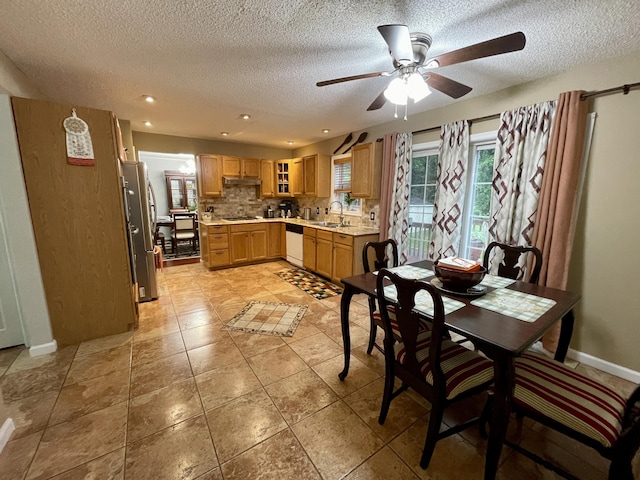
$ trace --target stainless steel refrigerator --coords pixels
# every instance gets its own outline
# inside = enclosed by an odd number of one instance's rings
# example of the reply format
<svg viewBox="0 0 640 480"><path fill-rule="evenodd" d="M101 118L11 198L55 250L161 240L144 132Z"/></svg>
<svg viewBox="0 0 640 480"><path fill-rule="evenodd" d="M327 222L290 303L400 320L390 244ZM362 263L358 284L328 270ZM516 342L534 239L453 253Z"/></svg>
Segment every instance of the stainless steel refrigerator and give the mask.
<svg viewBox="0 0 640 480"><path fill-rule="evenodd" d="M122 169L124 178L125 208L129 231L129 237L133 252L132 261L133 270L135 274L134 281L137 281L139 298L140 303L158 298L158 293L154 254L154 237L155 225L153 204L150 200L153 196L152 188L148 178L146 166L142 161L137 163L122 163Z"/></svg>

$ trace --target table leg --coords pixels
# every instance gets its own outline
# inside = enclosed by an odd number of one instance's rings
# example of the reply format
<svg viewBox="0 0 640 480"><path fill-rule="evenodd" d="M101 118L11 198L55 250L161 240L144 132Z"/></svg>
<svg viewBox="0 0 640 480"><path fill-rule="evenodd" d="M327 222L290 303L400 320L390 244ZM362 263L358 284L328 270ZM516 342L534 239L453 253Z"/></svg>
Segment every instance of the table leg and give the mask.
<svg viewBox="0 0 640 480"><path fill-rule="evenodd" d="M485 480L494 480L496 476L497 470L502 449L506 435L510 412L511 401L514 385L514 365L512 357L494 358L494 388L495 388L493 409L485 463Z"/></svg>
<svg viewBox="0 0 640 480"><path fill-rule="evenodd" d="M560 335L554 358L557 361L564 363L569 347L574 325L574 317L573 310L571 310L562 317Z"/></svg>
<svg viewBox="0 0 640 480"><path fill-rule="evenodd" d="M344 367L343 371L339 373L339 377L342 382L345 379L349 371L350 355L350 342L349 319L349 309L351 300L354 293L350 285L345 285L341 300L341 323L344 352Z"/></svg>

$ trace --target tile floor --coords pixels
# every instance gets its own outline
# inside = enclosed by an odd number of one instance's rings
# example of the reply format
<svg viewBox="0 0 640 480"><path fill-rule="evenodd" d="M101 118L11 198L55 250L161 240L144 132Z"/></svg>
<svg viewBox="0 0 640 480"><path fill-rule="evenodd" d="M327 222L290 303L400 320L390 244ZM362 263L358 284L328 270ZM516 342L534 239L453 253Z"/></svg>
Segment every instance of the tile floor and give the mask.
<svg viewBox="0 0 640 480"><path fill-rule="evenodd" d="M140 305L140 324L138 330L59 349L55 354L31 358L24 346L0 351L0 394L17 428L0 457L1 479L245 479L482 479L485 443L474 428L439 442L428 471L420 470L418 463L428 421L429 404L409 391L394 400L384 427L377 423L383 380L383 357L376 351L369 357L365 352L368 330L368 310L364 296L352 303L352 366L348 378L341 383L336 376L343 366L338 296L319 301L273 274L291 266L284 261L212 272L197 264L165 268L159 276L161 299ZM605 479L607 463L590 450L532 422L511 420L509 437L534 448L582 479ZM293 338L224 331L219 328L252 300L305 304L309 307ZM499 471L499 479L552 479L558 477L505 447ZM475 414L485 399L467 401L448 411L444 422L451 423ZM597 376L628 394L633 384L578 365L583 372Z"/></svg>

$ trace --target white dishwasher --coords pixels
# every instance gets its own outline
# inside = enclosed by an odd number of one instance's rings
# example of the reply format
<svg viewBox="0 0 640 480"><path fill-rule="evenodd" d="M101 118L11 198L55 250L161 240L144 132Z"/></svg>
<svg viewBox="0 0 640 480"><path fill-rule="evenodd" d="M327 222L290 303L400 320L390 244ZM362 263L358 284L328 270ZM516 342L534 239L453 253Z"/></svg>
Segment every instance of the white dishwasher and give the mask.
<svg viewBox="0 0 640 480"><path fill-rule="evenodd" d="M302 225L286 223L286 255L287 261L299 267L303 267L303 227Z"/></svg>

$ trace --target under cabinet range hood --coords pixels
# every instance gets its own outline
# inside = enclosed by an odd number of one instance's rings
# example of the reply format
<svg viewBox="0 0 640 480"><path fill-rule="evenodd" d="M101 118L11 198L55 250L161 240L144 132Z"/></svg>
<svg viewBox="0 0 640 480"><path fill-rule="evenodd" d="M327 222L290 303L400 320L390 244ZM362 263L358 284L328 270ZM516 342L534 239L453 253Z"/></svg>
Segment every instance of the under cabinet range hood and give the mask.
<svg viewBox="0 0 640 480"><path fill-rule="evenodd" d="M261 180L258 178L243 178L237 177L223 176L223 181L224 185L248 185L250 186L261 185Z"/></svg>

